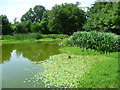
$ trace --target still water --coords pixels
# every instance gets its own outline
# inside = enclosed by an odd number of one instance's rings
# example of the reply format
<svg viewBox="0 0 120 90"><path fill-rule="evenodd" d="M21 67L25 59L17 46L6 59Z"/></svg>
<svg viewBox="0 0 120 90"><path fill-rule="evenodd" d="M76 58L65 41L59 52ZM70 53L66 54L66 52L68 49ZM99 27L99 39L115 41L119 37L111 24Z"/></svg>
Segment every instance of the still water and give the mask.
<svg viewBox="0 0 120 90"><path fill-rule="evenodd" d="M40 62L47 59L50 56L55 55L61 53L58 49L62 46L58 45L59 41L42 41L44 42L40 42L24 43L7 44L3 44L2 47L2 61L0 61L0 68L2 65L2 88L44 88L45 86L43 82L41 81L38 82L40 83L37 83L33 80L35 79L30 77L32 77L36 74L38 69L42 72L44 71L44 67L43 69L42 67L36 68L38 63Z"/></svg>

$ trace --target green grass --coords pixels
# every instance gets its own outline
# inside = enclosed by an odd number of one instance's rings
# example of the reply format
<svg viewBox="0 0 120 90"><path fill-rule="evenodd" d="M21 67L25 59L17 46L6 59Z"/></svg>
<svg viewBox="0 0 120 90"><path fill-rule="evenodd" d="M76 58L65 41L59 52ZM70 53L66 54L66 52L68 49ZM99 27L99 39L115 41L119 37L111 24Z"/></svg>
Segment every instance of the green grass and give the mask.
<svg viewBox="0 0 120 90"><path fill-rule="evenodd" d="M93 49L87 49L76 47L72 47L68 46L70 47L66 47L59 49L62 51L71 55L100 55L101 53Z"/></svg>
<svg viewBox="0 0 120 90"><path fill-rule="evenodd" d="M46 38L57 39L64 39L70 37L68 35L64 34L42 34L42 38Z"/></svg>
<svg viewBox="0 0 120 90"><path fill-rule="evenodd" d="M1 40L1 42L5 44L14 43L24 43L35 42L32 40ZM36 39L36 41L37 41L37 40Z"/></svg>
<svg viewBox="0 0 120 90"><path fill-rule="evenodd" d="M64 87L65 88L117 88L118 86L118 52L114 53L106 54L102 54L96 51L92 50L84 50L78 47L65 47L60 49L63 53L61 54L52 56L48 59L44 61L42 61L39 65L38 63L38 67L41 66L44 68L44 72L42 74L38 72L35 76L32 77L36 78L36 80L37 82L40 78L46 85L46 87L52 87L52 86L60 88Z"/></svg>
<svg viewBox="0 0 120 90"><path fill-rule="evenodd" d="M10 35L4 35L0 37L2 38L0 39L5 40L14 40L16 38Z"/></svg>
<svg viewBox="0 0 120 90"><path fill-rule="evenodd" d="M14 34L13 36L9 35L3 35L2 37L2 41L1 39L2 43L25 43L26 41L26 43L30 42L43 41L48 41L61 40L68 37L68 35L60 34L44 34L34 33L22 34L18 33L20 34Z"/></svg>
<svg viewBox="0 0 120 90"><path fill-rule="evenodd" d="M87 72L85 76L82 76L79 80L78 78L78 83L77 87L80 88L118 88L119 83L118 80L118 74L120 71L119 69L118 71L118 56L120 53L120 52L105 54L102 53L102 55L100 52L93 50L89 49L85 50L78 47L64 47L66 48L62 48L61 51L65 52L70 55L81 55L86 57L87 55L89 58L90 59L91 56L97 56L97 58L92 60L94 61L93 62L97 61L96 62L98 63L92 64L92 65L89 72ZM88 60L89 63L90 60ZM92 61L91 59L91 61L90 64ZM102 60L99 60L100 59Z"/></svg>
<svg viewBox="0 0 120 90"><path fill-rule="evenodd" d="M85 88L83 87L88 88L118 88L119 83L118 78L118 60L117 60L113 58L108 58L110 59L105 59L101 61L97 64L92 66L92 68L91 68L89 73L88 73L84 76L79 79L78 82L78 87L81 88Z"/></svg>
<svg viewBox="0 0 120 90"><path fill-rule="evenodd" d="M40 39L41 38L41 34L39 33L29 33L23 34L25 33L20 33L18 34L13 34L13 38L14 36L16 40L33 40Z"/></svg>

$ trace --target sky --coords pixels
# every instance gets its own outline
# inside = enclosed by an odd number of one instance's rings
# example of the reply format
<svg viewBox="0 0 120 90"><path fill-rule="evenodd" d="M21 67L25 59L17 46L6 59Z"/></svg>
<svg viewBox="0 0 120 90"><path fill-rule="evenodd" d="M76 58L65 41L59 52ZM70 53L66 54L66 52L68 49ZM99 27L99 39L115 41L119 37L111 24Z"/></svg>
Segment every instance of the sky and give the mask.
<svg viewBox="0 0 120 90"><path fill-rule="evenodd" d="M30 8L32 8L36 5L43 5L45 8L50 10L55 4L61 5L60 4L68 2L66 3L74 3L78 2L82 3L80 5L80 7L90 7L91 5L92 4L96 1L94 0L0 0L0 15L3 14L3 15L7 15L8 18L10 22L13 22L14 18L17 18L17 21L20 21L20 19L24 13L25 14L29 9Z"/></svg>

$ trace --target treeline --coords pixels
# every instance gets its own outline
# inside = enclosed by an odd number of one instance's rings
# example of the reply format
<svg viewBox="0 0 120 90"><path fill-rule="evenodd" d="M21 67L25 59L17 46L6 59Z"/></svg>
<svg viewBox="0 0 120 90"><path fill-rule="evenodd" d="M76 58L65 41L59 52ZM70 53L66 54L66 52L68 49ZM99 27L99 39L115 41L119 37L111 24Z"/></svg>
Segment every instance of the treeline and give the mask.
<svg viewBox="0 0 120 90"><path fill-rule="evenodd" d="M51 10L46 10L44 6L38 5L37 4L34 8L30 8L21 18L21 22L17 22L15 18L14 23L15 24L11 24L8 19L6 15L1 15L0 18L2 21L2 25L0 25L1 28L2 26L2 34L5 35L11 35L15 33L33 33L52 34L66 34L70 35L77 31L96 31L107 32L111 32L120 35L120 24L119 26L120 20L120 2L95 2L91 8L89 8L88 12L85 12L78 7L79 5L78 1L76 4L71 4L73 3L67 4L69 3L65 3L61 5L57 5L53 6Z"/></svg>

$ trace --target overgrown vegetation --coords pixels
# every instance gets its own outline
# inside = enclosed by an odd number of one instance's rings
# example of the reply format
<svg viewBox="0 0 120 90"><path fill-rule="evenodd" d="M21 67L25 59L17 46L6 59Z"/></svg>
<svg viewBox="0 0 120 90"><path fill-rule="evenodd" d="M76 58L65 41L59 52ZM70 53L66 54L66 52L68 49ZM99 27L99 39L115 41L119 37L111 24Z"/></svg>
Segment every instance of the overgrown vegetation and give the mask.
<svg viewBox="0 0 120 90"><path fill-rule="evenodd" d="M120 27L119 22L120 24L120 18L119 13L120 15L120 9L119 11L120 7L120 2L100 2L96 1L96 2L89 10L87 14L87 18L88 17L86 22L83 27L85 31L94 31L92 30L107 32L112 32L120 35Z"/></svg>
<svg viewBox="0 0 120 90"><path fill-rule="evenodd" d="M105 55L107 54L101 54L98 52L96 51L95 53L93 50L85 51L78 47L66 47L61 49L61 51L64 53L57 55L53 56L46 60L41 62L38 65L38 67L41 66L44 68L44 72L42 74L38 72L37 74L33 76L36 80L36 81L41 80L45 83L46 87L50 87L65 88L118 88L119 83L118 82L118 53L112 53Z"/></svg>
<svg viewBox="0 0 120 90"><path fill-rule="evenodd" d="M0 36L2 37L2 42L4 43L8 43L12 42L10 43L21 42L25 42L38 41L47 41L56 40L60 40L68 38L70 36L63 34L46 34L34 33L30 33L24 34L26 33L22 34L24 33L20 33L16 34L11 35L13 36L9 35L4 35Z"/></svg>
<svg viewBox="0 0 120 90"><path fill-rule="evenodd" d="M120 70L118 70L118 56L120 49L119 44L120 36L120 24L119 26L120 20L120 2L109 2L105 1L107 2L95 2L91 8L86 13L81 9L79 7L79 3L74 4L70 3L65 3L61 5L57 5L53 6L51 10L46 10L44 6L38 5L33 8L34 9L30 8L29 11L24 14L21 19L21 22L18 22L14 21L14 24L11 24L8 19L6 15L2 15L1 14L0 19L2 19L2 25L0 25L2 28L3 33L2 40L9 42L26 40L24 41L45 40L52 40L65 39L63 43L63 45L71 46L73 47L65 47L60 50L64 53L54 56L50 57L49 59L44 61L39 64L45 69L42 75L40 74L38 70L38 74L34 76L38 82L41 78L46 85L46 87L54 87L81 88L118 88L118 74ZM69 36L67 35L72 35L68 38Z"/></svg>
<svg viewBox="0 0 120 90"><path fill-rule="evenodd" d="M73 46L76 46L81 48L90 49L88 48L92 49L99 50L97 51L104 52L116 52L120 50L119 45L119 36L116 35L112 33L108 33L100 32L93 31L89 32L76 32L68 39L70 40L65 41L65 45L66 44Z"/></svg>

